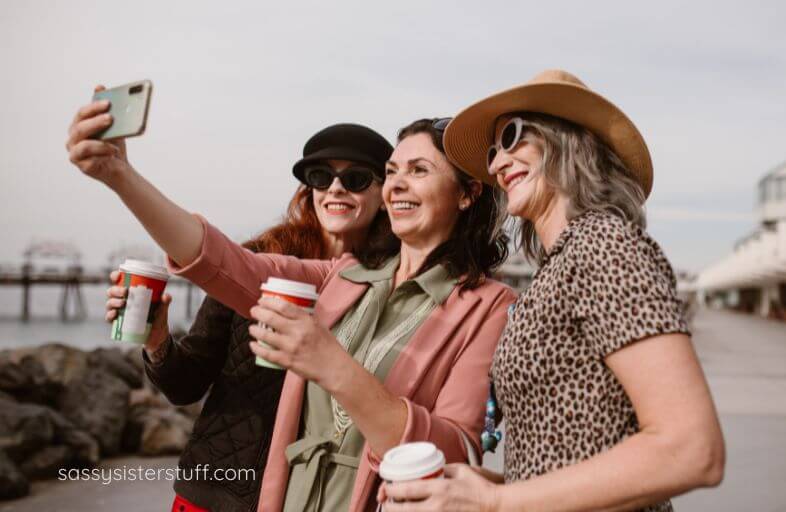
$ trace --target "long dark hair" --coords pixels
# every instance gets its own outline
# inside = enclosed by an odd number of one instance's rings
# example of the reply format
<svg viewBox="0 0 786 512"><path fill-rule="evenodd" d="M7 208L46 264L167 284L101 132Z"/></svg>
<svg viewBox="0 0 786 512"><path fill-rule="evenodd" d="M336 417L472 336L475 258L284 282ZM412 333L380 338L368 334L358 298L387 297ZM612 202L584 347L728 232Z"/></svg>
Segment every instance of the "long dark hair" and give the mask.
<svg viewBox="0 0 786 512"><path fill-rule="evenodd" d="M506 215L503 199L499 192L483 183L481 192L467 209L460 212L451 236L431 252L418 272L420 274L439 264L444 265L450 276L459 279L460 289L472 289L477 287L503 263L508 255L509 238L502 228ZM397 138L399 143L406 138L421 133L428 133L433 143L440 152L445 153L442 141L442 131L435 129L433 119L419 119L400 129ZM369 268L379 268L383 262L400 252L400 241L391 233L391 237L396 239L396 244L389 240L380 241L379 247L370 258L360 260ZM471 198L473 178L454 167L454 172L464 192Z"/></svg>

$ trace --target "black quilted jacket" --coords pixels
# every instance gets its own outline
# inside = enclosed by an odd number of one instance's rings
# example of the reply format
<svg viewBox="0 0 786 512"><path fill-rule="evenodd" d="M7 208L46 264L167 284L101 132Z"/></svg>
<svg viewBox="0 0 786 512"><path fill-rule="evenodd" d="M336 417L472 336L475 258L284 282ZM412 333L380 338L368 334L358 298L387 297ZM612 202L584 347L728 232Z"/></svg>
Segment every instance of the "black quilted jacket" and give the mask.
<svg viewBox="0 0 786 512"><path fill-rule="evenodd" d="M170 349L161 363L153 365L145 354L145 369L152 382L174 405L185 405L199 401L209 389L208 396L179 462L181 472L174 485L175 492L192 503L215 512L256 510L262 476L266 462L285 372L256 366L254 356L249 347L248 321L208 296L202 304L188 334L178 341L170 340Z"/></svg>

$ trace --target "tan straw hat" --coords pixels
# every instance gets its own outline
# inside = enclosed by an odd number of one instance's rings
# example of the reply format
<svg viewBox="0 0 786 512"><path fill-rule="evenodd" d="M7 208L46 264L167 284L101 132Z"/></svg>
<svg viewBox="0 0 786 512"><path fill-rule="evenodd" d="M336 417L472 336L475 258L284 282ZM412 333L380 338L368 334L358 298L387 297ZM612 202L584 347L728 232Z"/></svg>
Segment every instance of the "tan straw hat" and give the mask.
<svg viewBox="0 0 786 512"><path fill-rule="evenodd" d="M618 108L606 99L591 90L575 76L562 70L548 70L540 73L524 85L507 90L483 99L460 112L447 127L444 137L444 145L448 156L456 165L476 178L492 185L496 183L492 176L487 172L486 159L488 148L493 142L496 119L503 114L527 111L547 114L565 119L588 129L602 140L618 155L641 185L646 197L651 192L653 171L650 154L641 134L630 119Z"/></svg>

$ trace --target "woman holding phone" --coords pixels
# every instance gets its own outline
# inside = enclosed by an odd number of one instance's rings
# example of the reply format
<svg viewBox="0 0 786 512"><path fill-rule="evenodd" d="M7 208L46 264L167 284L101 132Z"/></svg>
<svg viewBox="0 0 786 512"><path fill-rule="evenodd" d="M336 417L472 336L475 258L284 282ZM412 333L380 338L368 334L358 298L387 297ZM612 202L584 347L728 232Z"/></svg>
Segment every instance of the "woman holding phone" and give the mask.
<svg viewBox="0 0 786 512"><path fill-rule="evenodd" d="M223 511L256 510L261 480L269 450L275 416L285 375L282 371L255 366L248 342L252 340L248 328L251 322L209 296L205 298L188 333L176 341L168 331L167 312L172 297L165 293L143 353L146 372L152 382L173 404L181 406L197 402L210 390L191 437L180 458L179 467L192 476L175 481L176 500L173 509ZM284 254L307 259L325 259L375 246L390 234L389 220L381 205L381 185L384 180L384 166L393 148L381 135L367 127L351 124L338 124L323 129L309 139L303 149L303 158L294 165L293 172L302 184L290 202L284 221L244 244L250 251ZM106 321L111 322L125 302L126 288L114 286L108 290ZM252 469L244 479L196 479L197 469L206 467L213 473ZM114 271L111 280L116 283L117 275Z"/></svg>
<svg viewBox="0 0 786 512"><path fill-rule="evenodd" d="M386 504L386 511L509 511L546 510L554 512L610 510L672 511L669 498L699 487L718 485L723 476L724 444L712 398L695 353L677 295L674 272L659 246L646 232L643 204L652 187L652 166L647 146L634 125L621 110L566 71L545 71L526 84L479 101L459 114L447 129L445 143L451 161L477 178L493 182L508 196L508 211L520 221L521 242L527 255L540 264L531 286L520 296L497 349L491 372L496 398L506 424L504 476L457 465L446 468L447 480L385 485L379 498L406 501Z"/></svg>
<svg viewBox="0 0 786 512"><path fill-rule="evenodd" d="M172 268L239 313L273 327L273 331L251 326L251 334L275 348L269 350L253 344L254 353L287 369L258 507L266 511L363 511L373 506L379 480L376 474L381 455L398 444L413 441L433 441L451 462L466 461L469 449L478 452L491 357L514 297L510 289L488 277L506 256L507 238L501 230L502 211L492 188L454 168L443 153L442 136L447 119L419 120L400 130L397 145L386 166L386 177L382 193L397 248L382 247L359 258L348 254L334 260L303 260L288 256L251 252L233 243L203 219L188 213L172 203L130 167L123 154L110 143L87 140L100 126L104 106L92 104L84 108L73 123L68 146L71 160L86 174L105 183L117 193L170 258ZM320 291L313 318L287 302L259 298L259 283L272 276L314 284Z"/></svg>

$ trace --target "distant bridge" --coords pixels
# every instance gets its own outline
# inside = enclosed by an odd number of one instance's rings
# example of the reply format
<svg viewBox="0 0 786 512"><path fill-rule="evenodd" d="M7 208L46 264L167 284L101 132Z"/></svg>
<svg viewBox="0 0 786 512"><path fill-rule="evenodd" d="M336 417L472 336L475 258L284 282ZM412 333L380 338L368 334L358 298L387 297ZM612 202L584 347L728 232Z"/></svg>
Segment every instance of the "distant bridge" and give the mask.
<svg viewBox="0 0 786 512"><path fill-rule="evenodd" d="M31 288L38 286L56 286L61 288L59 304L59 316L62 322L82 321L88 316L82 291L82 285L112 285L109 276L110 272L118 268L119 264L127 258L151 261L154 255L148 248L139 246L130 246L113 251L108 258L109 264L102 269L86 272L81 263L81 253L73 244L50 240L34 242L23 251L25 262L20 266L0 266L0 286L22 286L22 295L20 319L26 323L31 317ZM192 319L194 310L194 285L184 279L172 276L167 286L187 286L186 315Z"/></svg>

